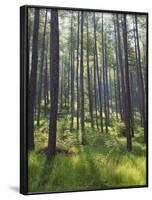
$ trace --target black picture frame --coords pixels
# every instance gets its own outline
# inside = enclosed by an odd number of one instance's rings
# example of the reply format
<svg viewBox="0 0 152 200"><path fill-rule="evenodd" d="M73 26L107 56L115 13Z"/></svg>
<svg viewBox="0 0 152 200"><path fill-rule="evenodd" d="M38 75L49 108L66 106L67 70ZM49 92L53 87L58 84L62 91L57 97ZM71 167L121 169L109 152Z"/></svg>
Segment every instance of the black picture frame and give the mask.
<svg viewBox="0 0 152 200"><path fill-rule="evenodd" d="M20 7L20 193L25 195L42 194L73 192L88 191L105 190L120 189L139 188L148 187L148 131L147 134L146 157L146 184L144 185L123 187L115 187L100 189L79 190L54 192L28 192L28 163L27 142L28 141L27 134L28 129L27 125L28 109L27 111L28 103L28 50L28 46L27 42L28 38L28 8L51 9L63 10L82 11L98 12L111 13L129 14L140 15L145 15L147 19L147 59L147 92L147 109L146 107L147 115L147 119L148 117L148 39L149 35L148 34L149 30L148 21L149 16L147 12L137 12L129 11L107 10L98 9L80 8L63 7L45 6L29 5L25 5ZM148 126L148 119L147 121L147 128Z"/></svg>

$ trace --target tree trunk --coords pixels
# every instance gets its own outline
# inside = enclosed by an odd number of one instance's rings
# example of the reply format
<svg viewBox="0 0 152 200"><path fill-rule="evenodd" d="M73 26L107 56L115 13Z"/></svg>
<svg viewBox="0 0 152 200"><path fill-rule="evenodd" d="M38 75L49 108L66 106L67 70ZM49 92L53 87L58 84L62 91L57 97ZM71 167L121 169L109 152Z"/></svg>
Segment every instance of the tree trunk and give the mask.
<svg viewBox="0 0 152 200"><path fill-rule="evenodd" d="M37 124L38 128L40 125L40 121L41 109L41 105L42 89L42 82L43 72L44 58L45 40L46 31L47 17L47 9L45 15L45 20L44 29L42 43L41 51L40 66L39 80L37 81L39 81L38 84L38 106L37 111L38 109L37 114Z"/></svg>
<svg viewBox="0 0 152 200"><path fill-rule="evenodd" d="M83 11L81 11L81 51L80 66L80 82L81 98L81 124L82 144L85 144L85 131L84 116L84 72L83 57L83 20L84 22L83 15Z"/></svg>
<svg viewBox="0 0 152 200"><path fill-rule="evenodd" d="M116 17L117 21L116 19L117 23L117 31L118 51L119 63L121 78L121 88L122 94L121 92L122 98L122 118L124 122L126 121L125 116L126 111L125 109L126 107L125 102L125 98L124 94L125 90L124 75L123 65L122 56L122 49L121 45L122 47L121 43L120 30L119 20L119 16L118 13Z"/></svg>
<svg viewBox="0 0 152 200"><path fill-rule="evenodd" d="M124 47L124 51L125 67L125 80L126 90L125 94L126 106L126 121L127 137L127 149L130 151L132 148L131 130L131 104L130 89L129 78L129 74L128 57L128 52L127 35L127 29L126 18L126 14L123 14L123 35Z"/></svg>
<svg viewBox="0 0 152 200"><path fill-rule="evenodd" d="M99 73L98 58L97 44L96 31L96 27L95 12L93 17L94 21L94 44L95 60L95 70L97 74L98 87L99 97L99 101L100 117L100 126L102 133L103 131L103 126L102 111L102 104L101 89L100 78Z"/></svg>
<svg viewBox="0 0 152 200"><path fill-rule="evenodd" d="M49 100L48 99L48 65L47 58L48 60L47 54L47 50L49 49L46 50L45 63L44 78L44 116L46 117L48 112L47 108L48 110L47 106L48 107Z"/></svg>
<svg viewBox="0 0 152 200"><path fill-rule="evenodd" d="M62 56L61 63L61 67L60 72L61 70L60 75L60 110L62 113L63 103L63 93L64 79L64 56Z"/></svg>
<svg viewBox="0 0 152 200"><path fill-rule="evenodd" d="M108 119L107 106L107 102L106 91L107 93L106 88L106 71L105 67L106 69L105 62L105 45L104 41L105 39L104 35L103 22L103 13L102 15L102 59L103 73L103 82L104 96L104 108L105 118L105 122L106 132L108 132Z"/></svg>
<svg viewBox="0 0 152 200"><path fill-rule="evenodd" d="M137 46L138 58L137 71L139 79L140 97L141 104L142 120L144 128L144 137L145 143L147 139L145 138L147 138L146 133L147 135L146 130L147 123L145 121L145 102L144 93L145 95L144 89L143 76L141 66L141 61L140 46L139 42L138 29L137 15L135 15L135 18L136 32Z"/></svg>
<svg viewBox="0 0 152 200"><path fill-rule="evenodd" d="M122 104L121 100L120 85L120 74L119 69L118 54L118 45L117 38L116 25L116 21L114 18L114 31L115 45L115 54L116 66L117 80L117 87L118 85L117 89L118 95L118 100L119 110L121 121L122 119Z"/></svg>
<svg viewBox="0 0 152 200"><path fill-rule="evenodd" d="M98 122L98 114L97 101L97 88L96 84L97 86L96 79L96 63L95 54L95 50L94 53L94 78L93 76L94 80L94 104L96 117L95 120L96 118L96 123L97 129L99 129Z"/></svg>
<svg viewBox="0 0 152 200"><path fill-rule="evenodd" d="M117 83L116 76L116 72L115 65L113 69L114 71L114 86L115 100L115 107L116 117L118 121L118 108L117 95Z"/></svg>
<svg viewBox="0 0 152 200"><path fill-rule="evenodd" d="M79 92L79 21L80 15L78 10L78 24L77 39L77 73L76 71L77 75L77 130L79 130L79 106L80 108L79 103L80 105L79 98L80 98L79 95L80 97Z"/></svg>
<svg viewBox="0 0 152 200"><path fill-rule="evenodd" d="M91 85L90 76L90 72L89 57L90 50L89 45L89 37L88 22L88 15L87 17L87 70L88 84L88 89L89 103L89 109L91 122L91 126L92 128L94 127L93 116L92 100L92 95L91 90L92 92Z"/></svg>
<svg viewBox="0 0 152 200"><path fill-rule="evenodd" d="M110 103L111 113L113 113L113 107L112 100L113 102L112 88L112 81L111 74L111 70L109 67L109 95Z"/></svg>
<svg viewBox="0 0 152 200"><path fill-rule="evenodd" d="M50 72L51 84L50 92L51 98L50 119L49 126L49 131L48 148L48 152L47 156L48 160L52 159L55 155L56 153L56 138L57 120L58 101L59 79L59 37L58 18L58 11L55 9L51 9L51 28L50 47L50 62L51 74Z"/></svg>
<svg viewBox="0 0 152 200"><path fill-rule="evenodd" d="M35 9L34 20L33 38L32 45L32 56L31 73L29 83L29 88L28 105L28 150L33 150L34 148L34 107L36 95L36 85L37 73L37 69L38 51L38 40L39 22L39 9L37 8Z"/></svg>
<svg viewBox="0 0 152 200"><path fill-rule="evenodd" d="M67 75L68 73L68 82L67 95L67 99L68 97L67 101L68 107L68 112L70 108L70 60L71 56L70 58L71 54L69 49L69 57L68 70Z"/></svg>
<svg viewBox="0 0 152 200"><path fill-rule="evenodd" d="M107 44L106 35L105 38L105 79L106 93L106 110L107 114L106 118L107 122L106 120L107 128L109 124L109 94L108 79L108 65L107 60L108 62L107 55ZM108 132L108 129L107 130Z"/></svg>
<svg viewBox="0 0 152 200"><path fill-rule="evenodd" d="M74 54L73 39L73 14L71 17L71 126L70 128L72 131L73 127L74 112L74 64L73 66L74 62Z"/></svg>

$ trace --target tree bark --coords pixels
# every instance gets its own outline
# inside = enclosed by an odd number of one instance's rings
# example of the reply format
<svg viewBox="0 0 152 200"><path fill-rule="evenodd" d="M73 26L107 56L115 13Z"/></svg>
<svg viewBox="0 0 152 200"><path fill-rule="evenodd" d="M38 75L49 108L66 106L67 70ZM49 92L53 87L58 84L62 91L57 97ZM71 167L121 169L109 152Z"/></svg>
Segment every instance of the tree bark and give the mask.
<svg viewBox="0 0 152 200"><path fill-rule="evenodd" d="M116 25L116 21L114 18L114 31L115 45L115 54L116 66L117 80L117 87L118 85L117 89L118 95L118 100L119 110L121 121L122 119L122 104L121 99L120 84L120 73L119 68L118 53L118 45L117 38Z"/></svg>
<svg viewBox="0 0 152 200"><path fill-rule="evenodd" d="M42 86L43 70L44 60L45 40L46 31L47 19L47 11L46 9L45 16L45 20L44 29L42 43L41 51L40 66L39 80L37 81L39 81L38 84L38 101L37 116L37 124L38 128L40 126L40 122L41 108L41 104L42 90Z"/></svg>
<svg viewBox="0 0 152 200"><path fill-rule="evenodd" d="M78 26L77 37L77 73L76 71L77 75L77 130L79 130L79 110L80 104L79 106L80 102L79 97L80 99L79 90L79 23L80 15L78 10L78 20L77 18L78 22Z"/></svg>
<svg viewBox="0 0 152 200"><path fill-rule="evenodd" d="M140 48L139 39L138 28L137 15L135 15L135 19L136 31L137 47L138 57L137 71L139 79L140 89L140 94L141 106L142 118L144 129L144 139L146 143L147 138L146 134L147 134L146 128L147 124L145 118L145 102L144 93L145 95L144 89L143 76L141 66L141 57Z"/></svg>
<svg viewBox="0 0 152 200"><path fill-rule="evenodd" d="M84 116L84 71L83 56L83 24L84 20L83 15L84 14L82 10L81 13L81 51L80 66L80 81L81 97L81 124L82 144L85 144L85 131Z"/></svg>
<svg viewBox="0 0 152 200"><path fill-rule="evenodd" d="M93 17L94 21L94 43L95 59L95 70L97 74L98 88L99 97L99 101L100 117L100 126L102 133L103 131L103 125L102 110L102 104L101 89L100 78L99 73L98 58L97 44L96 29L96 25L95 12Z"/></svg>
<svg viewBox="0 0 152 200"><path fill-rule="evenodd" d="M70 48L71 52L71 126L70 128L72 131L73 127L74 112L74 64L73 66L74 62L74 54L73 39L73 15L72 13L71 20L71 50Z"/></svg>
<svg viewBox="0 0 152 200"><path fill-rule="evenodd" d="M106 68L105 63L106 65L105 60L106 62L105 55L105 44L104 40L105 40L104 34L103 21L103 13L102 15L102 58L103 74L103 81L104 97L104 108L105 118L105 122L106 132L108 132L108 120L107 105L107 99L106 94L107 96L106 92L107 94L106 88L107 90L106 85Z"/></svg>
<svg viewBox="0 0 152 200"><path fill-rule="evenodd" d="M48 92L48 61L47 60L48 58L47 53L48 49L47 47L45 58L45 62L44 77L44 116L46 117L48 113L48 108L49 98L48 95L49 97Z"/></svg>
<svg viewBox="0 0 152 200"><path fill-rule="evenodd" d="M125 80L126 90L125 94L126 106L126 121L127 137L127 149L130 151L132 148L131 130L131 103L130 90L129 77L129 73L128 56L128 52L127 35L127 29L126 18L126 14L123 14L123 35L124 47L124 51L125 67Z"/></svg>
<svg viewBox="0 0 152 200"><path fill-rule="evenodd" d="M107 113L106 120L107 128L109 124L109 94L108 79L108 66L107 51L107 40L105 35L105 79L106 93L106 111ZM106 131L108 131L108 128L107 129Z"/></svg>
<svg viewBox="0 0 152 200"><path fill-rule="evenodd" d="M28 104L28 150L33 150L34 148L34 107L36 95L36 85L37 73L37 69L38 51L38 40L39 22L39 9L37 8L35 9L34 18L34 26L33 33L32 50L32 56L31 73L29 83L29 87Z"/></svg>
<svg viewBox="0 0 152 200"><path fill-rule="evenodd" d="M122 93L121 91L122 99L122 118L125 123L126 120L125 115L126 111L125 109L126 107L125 102L125 98L124 94L125 90L124 75L123 65L122 54L122 50L120 31L119 19L119 15L117 14L116 18L117 26L117 31L118 51L119 63L121 78L121 89Z"/></svg>
<svg viewBox="0 0 152 200"><path fill-rule="evenodd" d="M91 85L90 76L90 72L89 57L90 52L89 43L89 37L88 22L88 15L87 18L87 71L88 85L88 89L89 103L89 109L91 122L91 126L93 129L94 125L93 118L93 114L92 99L92 95L91 90L92 92Z"/></svg>
<svg viewBox="0 0 152 200"><path fill-rule="evenodd" d="M55 9L51 9L51 30L50 49L50 61L51 75L50 73L51 81L51 86L50 90L51 100L50 117L49 128L48 150L47 159L49 160L53 158L55 156L56 152L56 138L57 120L58 101L59 79L59 37L58 18L58 11Z"/></svg>
<svg viewBox="0 0 152 200"><path fill-rule="evenodd" d="M60 75L60 110L62 113L63 103L63 96L64 90L63 92L64 87L63 89L64 85L64 57L63 55L61 61L61 65L60 72L61 70Z"/></svg>

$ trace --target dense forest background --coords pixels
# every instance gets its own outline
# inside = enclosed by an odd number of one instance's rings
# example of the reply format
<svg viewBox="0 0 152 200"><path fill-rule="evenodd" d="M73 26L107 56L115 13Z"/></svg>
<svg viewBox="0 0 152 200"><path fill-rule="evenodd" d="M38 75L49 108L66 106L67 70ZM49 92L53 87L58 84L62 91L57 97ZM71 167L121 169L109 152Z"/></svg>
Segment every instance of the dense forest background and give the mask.
<svg viewBox="0 0 152 200"><path fill-rule="evenodd" d="M111 188L116 187L146 185L146 158L147 136L147 15L116 13L110 13L64 10L50 9L28 8L28 55L29 59L28 82L28 142L29 160L28 158L29 177L28 188L30 192L56 191Z"/></svg>

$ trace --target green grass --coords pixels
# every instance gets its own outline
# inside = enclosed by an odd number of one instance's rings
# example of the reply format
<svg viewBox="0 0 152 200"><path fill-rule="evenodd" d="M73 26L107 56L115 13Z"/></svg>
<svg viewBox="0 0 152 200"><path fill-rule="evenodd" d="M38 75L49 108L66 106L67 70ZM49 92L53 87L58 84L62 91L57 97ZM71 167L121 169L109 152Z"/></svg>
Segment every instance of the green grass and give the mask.
<svg viewBox="0 0 152 200"><path fill-rule="evenodd" d="M35 151L29 153L29 189L28 187L29 192L44 192L67 191L74 190L95 189L99 189L126 186L146 185L146 147L143 141L143 130L137 126L133 140L133 149L130 153L126 149L126 137L118 137L118 126L111 126L108 134L98 132L98 129L91 129L87 123L86 126L86 145L81 145L81 138L80 133L75 130L71 132L69 128L70 124L69 120L59 120L58 126L57 145L57 154L51 162L46 162L46 157L44 149L47 148L48 130L47 131L48 122L44 122L40 129L35 130L36 146Z"/></svg>

